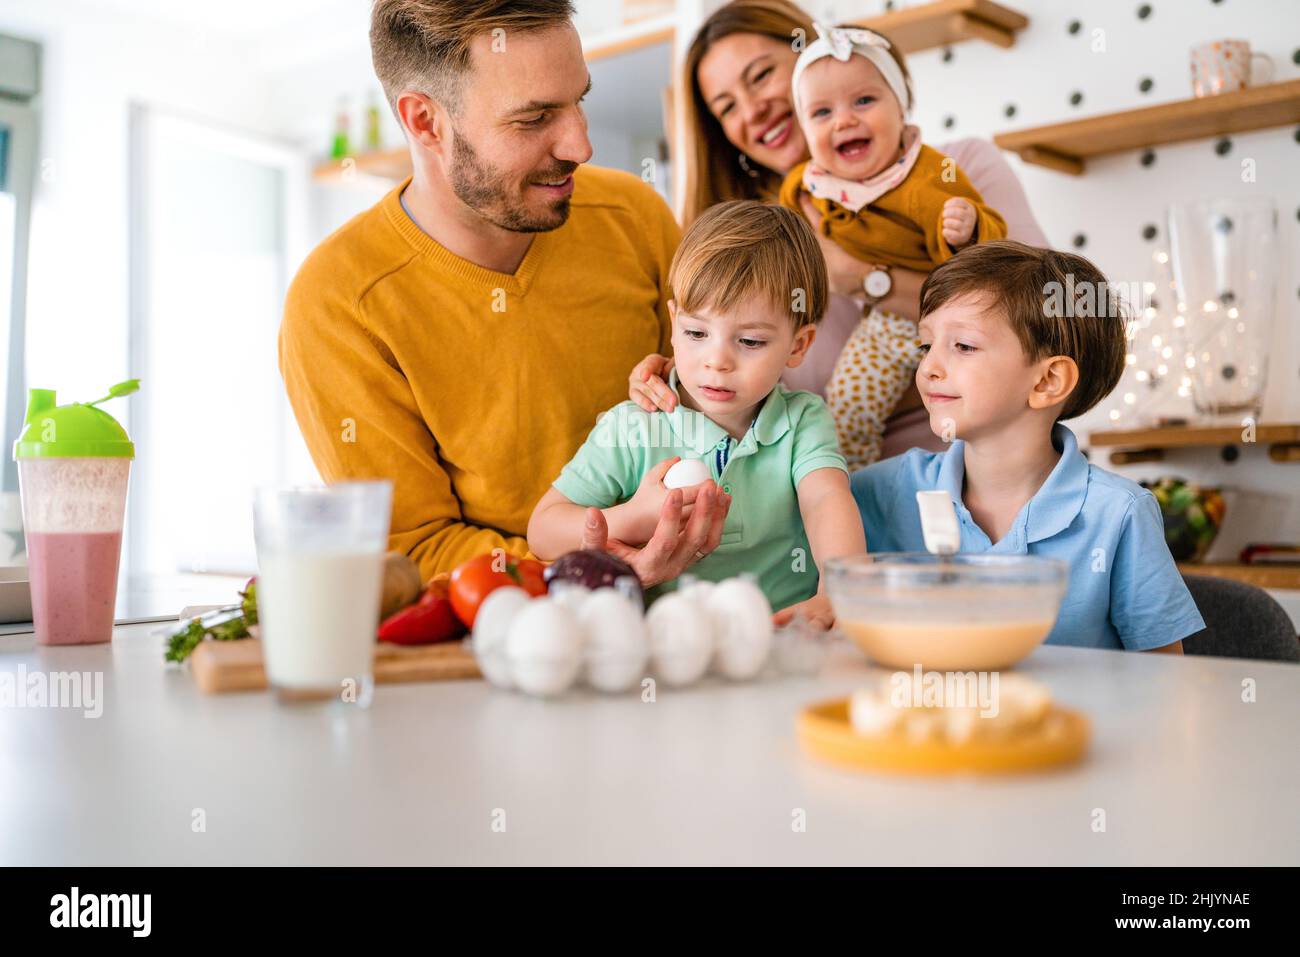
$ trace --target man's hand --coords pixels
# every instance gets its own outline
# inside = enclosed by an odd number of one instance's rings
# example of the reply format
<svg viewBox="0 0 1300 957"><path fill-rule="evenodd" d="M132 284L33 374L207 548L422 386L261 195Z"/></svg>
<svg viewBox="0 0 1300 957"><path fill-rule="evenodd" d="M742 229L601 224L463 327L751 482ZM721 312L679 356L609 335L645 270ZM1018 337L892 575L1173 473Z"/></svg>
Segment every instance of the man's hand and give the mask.
<svg viewBox="0 0 1300 957"><path fill-rule="evenodd" d="M826 595L819 593L811 598L776 612L773 616L773 624L779 628L792 621L796 614L801 614L813 627L823 631L828 630L835 624L834 612Z"/></svg>
<svg viewBox="0 0 1300 957"><path fill-rule="evenodd" d="M607 510L607 520L613 537L627 544L636 545L646 544L654 534L670 491L664 484L664 478L669 469L681 459L677 455L657 463L647 471L632 498ZM709 481L681 489L682 519L689 518L699 493L705 485L718 486Z"/></svg>
<svg viewBox="0 0 1300 957"><path fill-rule="evenodd" d="M629 564L636 572L643 586L648 587L676 578L690 565L716 548L720 541L731 497L720 492L711 481L701 487L689 520L683 520L683 490L672 490L664 501L656 529L644 547L637 548L610 537L604 514L595 507L587 509L581 548L607 550Z"/></svg>
<svg viewBox="0 0 1300 957"><path fill-rule="evenodd" d="M644 412L651 413L658 411L671 412L676 406L678 399L666 383L674 364L674 359L656 354L651 354L638 363L629 376L629 396Z"/></svg>
<svg viewBox="0 0 1300 957"><path fill-rule="evenodd" d="M949 245L955 248L966 245L972 240L977 220L975 209L972 203L964 198L952 197L945 202L942 212L942 235Z"/></svg>

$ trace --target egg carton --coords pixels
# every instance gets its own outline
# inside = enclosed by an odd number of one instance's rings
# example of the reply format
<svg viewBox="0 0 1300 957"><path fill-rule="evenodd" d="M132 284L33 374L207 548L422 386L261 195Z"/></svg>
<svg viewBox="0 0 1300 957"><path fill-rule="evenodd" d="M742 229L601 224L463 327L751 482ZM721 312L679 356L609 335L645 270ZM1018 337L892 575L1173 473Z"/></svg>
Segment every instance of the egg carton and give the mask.
<svg viewBox="0 0 1300 957"><path fill-rule="evenodd" d="M679 588L656 601L647 612L642 613L640 589L635 582L619 580L613 588L591 589L556 581L547 596L532 599L521 589L510 587L494 590L479 607L470 645L485 677L495 686L541 697L560 696L579 683L606 693L622 693L639 686L647 676L676 689L691 686L711 673L736 682L756 680L771 664L784 674L816 674L826 656L829 635L810 626L801 616L780 629L773 628L771 607L751 576L743 576L716 583L684 578Z"/></svg>

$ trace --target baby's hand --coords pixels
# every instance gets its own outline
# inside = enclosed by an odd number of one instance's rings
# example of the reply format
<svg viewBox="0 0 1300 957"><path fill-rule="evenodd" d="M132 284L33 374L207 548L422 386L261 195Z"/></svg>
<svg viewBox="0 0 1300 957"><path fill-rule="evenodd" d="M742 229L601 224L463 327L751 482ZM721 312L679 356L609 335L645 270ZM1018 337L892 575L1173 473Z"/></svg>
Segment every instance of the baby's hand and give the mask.
<svg viewBox="0 0 1300 957"><path fill-rule="evenodd" d="M647 471L632 498L609 510L610 535L628 544L641 545L649 541L655 531L666 499L674 491L667 488L663 481L668 470L681 459L675 456L658 463ZM683 504L682 515L683 520L689 518L697 495L707 485L715 485L710 480L693 486L680 489Z"/></svg>
<svg viewBox="0 0 1300 957"><path fill-rule="evenodd" d="M955 196L945 202L942 212L942 234L947 243L954 248L964 246L972 240L977 220L975 209L971 201Z"/></svg>

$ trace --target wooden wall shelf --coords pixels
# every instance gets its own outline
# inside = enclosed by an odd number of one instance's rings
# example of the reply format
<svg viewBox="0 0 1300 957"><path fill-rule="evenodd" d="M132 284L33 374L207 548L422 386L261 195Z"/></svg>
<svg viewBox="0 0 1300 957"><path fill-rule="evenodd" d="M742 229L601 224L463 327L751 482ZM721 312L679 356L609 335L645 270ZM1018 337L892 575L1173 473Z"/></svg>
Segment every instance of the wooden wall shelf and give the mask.
<svg viewBox="0 0 1300 957"><path fill-rule="evenodd" d="M330 160L317 165L313 172L313 179L319 182L345 185L350 182L367 183L382 181L396 184L412 174L412 168L408 147L404 146L362 153L339 160Z"/></svg>
<svg viewBox="0 0 1300 957"><path fill-rule="evenodd" d="M934 2L913 6L881 15L852 21L857 25L883 33L906 54L976 39L982 40L1004 48L1014 46L1016 33L1028 26L1028 18L1016 11L989 0L936 0Z"/></svg>
<svg viewBox="0 0 1300 957"><path fill-rule="evenodd" d="M1002 149L1017 153L1023 161L1074 175L1082 175L1088 158L1137 149L1300 123L1300 78L1213 96L1189 99L1046 126L994 135L994 142Z"/></svg>
<svg viewBox="0 0 1300 957"><path fill-rule="evenodd" d="M645 20L632 26L594 37L583 45L584 58L589 63L659 44L674 42L676 34L676 15Z"/></svg>
<svg viewBox="0 0 1300 957"><path fill-rule="evenodd" d="M1090 446L1116 449L1111 454L1111 463L1120 465L1162 460L1164 449L1237 446L1247 444L1242 438L1243 427L1194 427L1180 426L1148 429L1097 431L1089 434ZM1300 424L1266 423L1255 425L1254 444L1268 444L1270 458L1279 462L1300 462Z"/></svg>
<svg viewBox="0 0 1300 957"><path fill-rule="evenodd" d="M1235 580L1268 589L1300 590L1300 565L1220 563L1179 563L1177 567L1182 574L1197 575Z"/></svg>

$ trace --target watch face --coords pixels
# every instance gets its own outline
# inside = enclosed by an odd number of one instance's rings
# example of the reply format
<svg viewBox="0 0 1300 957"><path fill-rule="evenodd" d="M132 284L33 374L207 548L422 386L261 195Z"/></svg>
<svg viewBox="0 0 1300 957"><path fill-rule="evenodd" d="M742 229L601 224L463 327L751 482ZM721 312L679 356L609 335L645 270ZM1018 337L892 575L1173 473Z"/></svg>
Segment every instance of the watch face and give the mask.
<svg viewBox="0 0 1300 957"><path fill-rule="evenodd" d="M874 270L867 275L863 286L869 295L875 298L881 298L887 295L892 287L892 282L888 273L881 270Z"/></svg>

